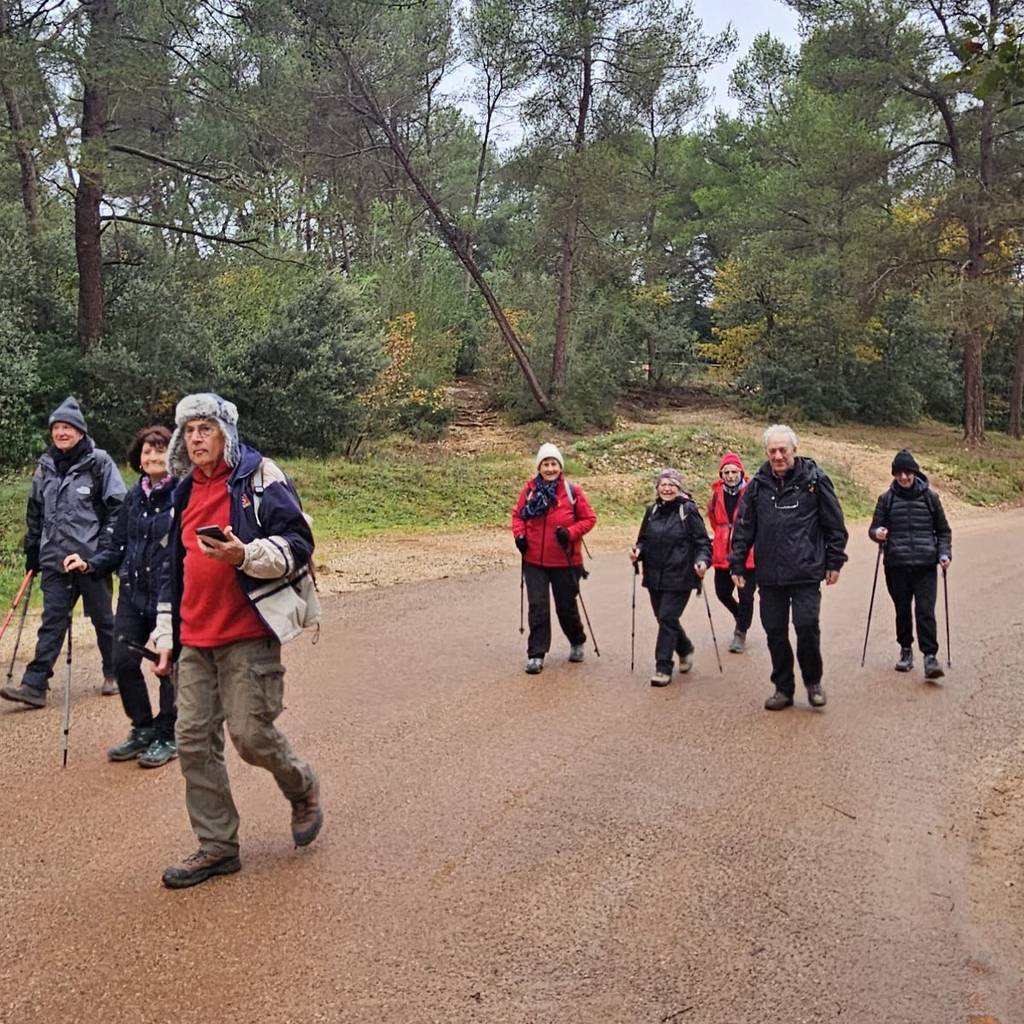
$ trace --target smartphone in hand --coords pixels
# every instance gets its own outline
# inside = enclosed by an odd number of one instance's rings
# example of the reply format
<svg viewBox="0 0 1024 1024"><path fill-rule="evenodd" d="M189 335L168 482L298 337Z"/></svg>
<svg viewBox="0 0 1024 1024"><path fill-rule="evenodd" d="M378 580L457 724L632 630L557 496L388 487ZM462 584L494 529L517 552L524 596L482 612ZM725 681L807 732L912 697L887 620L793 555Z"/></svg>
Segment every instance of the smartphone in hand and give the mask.
<svg viewBox="0 0 1024 1024"><path fill-rule="evenodd" d="M212 539L222 542L227 542L228 538L225 534L220 526L214 525L207 525L196 528L196 536Z"/></svg>

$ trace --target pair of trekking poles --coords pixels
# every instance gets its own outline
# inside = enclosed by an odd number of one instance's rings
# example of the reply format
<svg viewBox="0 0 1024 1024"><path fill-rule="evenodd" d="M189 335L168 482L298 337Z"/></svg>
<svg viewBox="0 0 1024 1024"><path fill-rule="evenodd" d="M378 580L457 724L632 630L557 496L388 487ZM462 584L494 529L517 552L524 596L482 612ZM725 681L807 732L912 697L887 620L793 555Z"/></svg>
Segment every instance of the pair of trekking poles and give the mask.
<svg viewBox="0 0 1024 1024"><path fill-rule="evenodd" d="M566 555L567 567L571 570L574 583L574 600L578 601L583 613L594 647L595 655L600 657L600 653L596 639L582 595L580 587L580 580L574 570L571 560L571 555L569 549L563 549ZM520 625L519 629L520 635L524 635L525 575L525 557L521 557L520 595ZM586 545L585 539L582 543L588 557L592 557Z"/></svg>
<svg viewBox="0 0 1024 1024"><path fill-rule="evenodd" d="M631 654L630 671L634 672L635 664L636 591L636 584L640 569L634 562L634 568L631 605ZM600 653L579 585L579 578L573 573L575 588L575 599L579 601L594 646L595 654L600 658ZM702 584L698 589L703 593L718 666L720 673L724 672L721 660L709 602ZM521 562L520 591L520 635L524 634L525 578L525 558ZM567 566L573 570L570 554L566 550ZM584 542L584 547L590 557L590 553Z"/></svg>
<svg viewBox="0 0 1024 1024"><path fill-rule="evenodd" d="M35 571L28 570L17 592L11 607L0 629L1 640L20 605L21 609L12 655L6 675L6 683L9 688L13 681L14 669L31 599L31 594L35 579ZM71 693L73 638L73 622L74 606L77 599L74 583L70 578L68 584L71 596L66 632L65 682L63 720L63 742L62 767L67 768L69 745Z"/></svg>
<svg viewBox="0 0 1024 1024"><path fill-rule="evenodd" d="M869 605L863 650L862 649L861 669L865 664L871 620L877 586L879 569L885 544L878 544L872 589ZM944 564L942 570L945 620L947 667L952 668L951 655L947 568Z"/></svg>
<svg viewBox="0 0 1024 1024"><path fill-rule="evenodd" d="M631 652L630 671L633 672L635 667L635 637L636 615L636 598L637 582L640 572L638 564L634 562L633 567L632 595L631 604ZM703 594L718 667L720 674L724 672L722 664L708 596L702 580L698 583L698 591Z"/></svg>

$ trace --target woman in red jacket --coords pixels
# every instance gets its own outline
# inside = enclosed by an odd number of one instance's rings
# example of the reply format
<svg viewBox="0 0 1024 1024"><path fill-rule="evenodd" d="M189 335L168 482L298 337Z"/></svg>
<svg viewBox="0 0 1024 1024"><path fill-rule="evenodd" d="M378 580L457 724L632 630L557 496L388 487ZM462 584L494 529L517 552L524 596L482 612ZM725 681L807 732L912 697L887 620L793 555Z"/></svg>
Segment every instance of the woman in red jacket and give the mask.
<svg viewBox="0 0 1024 1024"><path fill-rule="evenodd" d="M735 618L735 631L728 651L741 654L745 649L746 634L752 621L754 596L756 588L754 577L754 553L752 548L745 563L744 579L746 585L738 590L738 601L734 594L734 585L730 575L729 560L733 528L741 497L748 481L742 461L738 455L728 451L719 462L719 479L714 483L707 510L709 523L713 530L712 563L715 570L715 592L719 600Z"/></svg>
<svg viewBox="0 0 1024 1024"><path fill-rule="evenodd" d="M511 518L511 526L516 545L521 554L529 605L529 630L526 673L539 674L551 643L549 591L553 594L559 623L571 646L569 662L583 662L586 639L576 600L579 580L584 573L580 539L596 525L596 517L582 489L564 479L562 454L553 443L541 444L535 459L537 475L522 487Z"/></svg>

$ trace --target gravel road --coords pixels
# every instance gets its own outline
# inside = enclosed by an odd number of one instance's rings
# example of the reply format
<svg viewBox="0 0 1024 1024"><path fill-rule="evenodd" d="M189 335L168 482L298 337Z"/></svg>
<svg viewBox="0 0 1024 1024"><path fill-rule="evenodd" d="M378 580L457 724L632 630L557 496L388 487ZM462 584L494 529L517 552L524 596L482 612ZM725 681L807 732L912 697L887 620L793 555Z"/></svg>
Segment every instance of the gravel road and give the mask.
<svg viewBox="0 0 1024 1024"><path fill-rule="evenodd" d="M602 654L570 666L561 640L540 677L524 676L515 569L357 592L327 599L321 639L290 646L284 730L321 774L327 824L315 845L297 852L288 839L288 808L268 776L229 757L242 823L242 873L178 893L160 887L162 867L193 849L177 766L155 771L106 762L103 751L127 730L117 700L99 697L81 621L69 768L61 771L61 682L47 711L0 710L2 765L0 1020L7 1024L218 1024L486 1022L490 1024L776 1024L1020 1024L1024 1019L1024 636L1023 511L977 516L957 526L950 592L954 667L939 687L896 672L891 606L880 584L867 667L858 668L875 552L857 525L851 564L822 601L828 708L766 714L768 659L759 625L744 656L722 653L725 674L717 673L703 603L691 602L684 621L698 645L694 673L661 691L648 686L655 623L638 599L637 672L629 674L630 569L622 554L598 554L584 592ZM720 643L728 633L724 611L712 603Z"/></svg>

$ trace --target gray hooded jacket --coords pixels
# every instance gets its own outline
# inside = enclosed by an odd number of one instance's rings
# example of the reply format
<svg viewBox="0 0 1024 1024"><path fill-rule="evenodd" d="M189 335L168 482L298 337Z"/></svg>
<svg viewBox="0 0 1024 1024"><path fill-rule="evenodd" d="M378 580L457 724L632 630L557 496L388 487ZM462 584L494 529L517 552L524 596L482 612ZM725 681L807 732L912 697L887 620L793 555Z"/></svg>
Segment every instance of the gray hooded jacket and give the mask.
<svg viewBox="0 0 1024 1024"><path fill-rule="evenodd" d="M32 481L28 502L25 551L38 550L40 569L61 572L64 557L75 552L88 561L109 538L120 506L126 493L126 487L112 458L106 451L93 447L70 466L62 479L51 455L47 452L40 457Z"/></svg>

